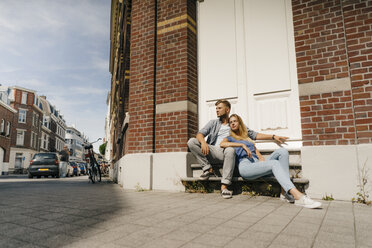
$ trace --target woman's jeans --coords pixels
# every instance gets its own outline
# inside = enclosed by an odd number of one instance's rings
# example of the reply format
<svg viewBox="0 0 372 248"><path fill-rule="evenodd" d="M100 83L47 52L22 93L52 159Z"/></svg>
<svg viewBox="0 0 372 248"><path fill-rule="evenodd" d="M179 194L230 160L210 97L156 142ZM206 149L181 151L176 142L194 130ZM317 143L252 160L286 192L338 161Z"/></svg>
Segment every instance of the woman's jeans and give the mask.
<svg viewBox="0 0 372 248"><path fill-rule="evenodd" d="M296 187L291 181L289 175L289 155L287 149L281 148L274 151L266 161L260 161L253 157L254 162L251 162L248 158L244 158L240 160L238 168L241 176L245 179L252 180L260 177L269 175L273 174L283 189L287 192L291 189Z"/></svg>

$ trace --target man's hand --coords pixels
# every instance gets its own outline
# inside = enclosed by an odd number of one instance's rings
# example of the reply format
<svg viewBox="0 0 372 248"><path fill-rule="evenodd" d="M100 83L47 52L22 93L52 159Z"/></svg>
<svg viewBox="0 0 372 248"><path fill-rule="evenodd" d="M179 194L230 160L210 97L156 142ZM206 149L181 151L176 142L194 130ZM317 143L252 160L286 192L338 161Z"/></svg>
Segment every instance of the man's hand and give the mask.
<svg viewBox="0 0 372 248"><path fill-rule="evenodd" d="M277 142L283 144L281 143L285 143L285 141L290 137L278 136L274 135L274 140Z"/></svg>
<svg viewBox="0 0 372 248"><path fill-rule="evenodd" d="M204 143L201 143L201 151L205 156L209 154L209 148L207 143L206 142L202 142Z"/></svg>

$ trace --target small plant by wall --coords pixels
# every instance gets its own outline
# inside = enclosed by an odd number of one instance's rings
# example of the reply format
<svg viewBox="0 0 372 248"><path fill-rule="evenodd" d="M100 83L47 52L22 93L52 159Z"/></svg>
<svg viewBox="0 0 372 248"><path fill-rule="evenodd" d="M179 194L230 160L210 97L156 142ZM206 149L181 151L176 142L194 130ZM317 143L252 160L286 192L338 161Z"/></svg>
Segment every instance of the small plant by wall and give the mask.
<svg viewBox="0 0 372 248"><path fill-rule="evenodd" d="M372 203L371 199L370 201L369 198L369 193L367 189L368 177L369 169L368 171L367 164L367 159L363 165L363 166L360 171L359 178L359 183L358 188L359 186L359 192L357 192L357 197L352 199L353 202L365 204L367 205L371 205Z"/></svg>

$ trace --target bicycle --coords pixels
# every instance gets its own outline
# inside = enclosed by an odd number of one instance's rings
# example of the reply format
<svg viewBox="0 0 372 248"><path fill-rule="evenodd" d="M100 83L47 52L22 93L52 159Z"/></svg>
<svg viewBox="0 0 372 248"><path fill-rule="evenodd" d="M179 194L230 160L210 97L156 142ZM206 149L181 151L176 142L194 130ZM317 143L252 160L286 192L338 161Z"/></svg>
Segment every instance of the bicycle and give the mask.
<svg viewBox="0 0 372 248"><path fill-rule="evenodd" d="M85 155L87 161L88 159L90 160L86 162L88 163L88 170L89 180L93 183L97 182L101 182L101 172L100 167L96 160L94 156L93 146L92 144L97 142L102 139L100 138L95 141L96 142L89 143L86 145L84 145L84 149L88 152Z"/></svg>

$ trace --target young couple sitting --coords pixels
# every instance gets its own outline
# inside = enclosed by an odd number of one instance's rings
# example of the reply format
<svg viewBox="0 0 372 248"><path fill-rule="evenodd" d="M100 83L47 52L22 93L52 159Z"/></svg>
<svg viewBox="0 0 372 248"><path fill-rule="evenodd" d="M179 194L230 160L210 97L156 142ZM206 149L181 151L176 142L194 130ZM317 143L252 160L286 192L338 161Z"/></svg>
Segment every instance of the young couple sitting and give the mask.
<svg viewBox="0 0 372 248"><path fill-rule="evenodd" d="M191 138L188 142L188 147L202 166L203 172L199 179L207 180L214 173L211 164L218 164L223 163L223 170L221 184L221 193L222 197L227 199L232 197L232 193L227 187L232 181L235 165L237 165L240 175L245 179L255 179L263 176L274 175L282 188L281 199L300 206L308 208L319 208L321 203L313 200L296 189L289 176L289 155L287 150L283 148L277 149L271 154L267 160L263 157L257 149L253 140L274 140L280 143L284 142L289 138L280 136L258 133L247 128L240 116L234 114L230 115L231 104L226 100L220 100L216 102L216 111L218 119L209 121L198 133L195 138ZM207 136L207 141L204 140Z"/></svg>

